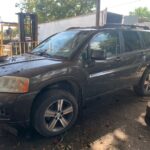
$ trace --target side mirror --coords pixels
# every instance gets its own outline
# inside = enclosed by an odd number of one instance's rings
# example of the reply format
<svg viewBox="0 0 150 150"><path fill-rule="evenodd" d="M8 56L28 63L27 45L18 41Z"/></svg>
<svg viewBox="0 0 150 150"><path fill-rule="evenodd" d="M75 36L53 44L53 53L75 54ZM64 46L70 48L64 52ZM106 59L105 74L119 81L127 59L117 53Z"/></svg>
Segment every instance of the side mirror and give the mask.
<svg viewBox="0 0 150 150"><path fill-rule="evenodd" d="M92 53L91 58L95 60L106 60L106 51L104 50L92 50Z"/></svg>

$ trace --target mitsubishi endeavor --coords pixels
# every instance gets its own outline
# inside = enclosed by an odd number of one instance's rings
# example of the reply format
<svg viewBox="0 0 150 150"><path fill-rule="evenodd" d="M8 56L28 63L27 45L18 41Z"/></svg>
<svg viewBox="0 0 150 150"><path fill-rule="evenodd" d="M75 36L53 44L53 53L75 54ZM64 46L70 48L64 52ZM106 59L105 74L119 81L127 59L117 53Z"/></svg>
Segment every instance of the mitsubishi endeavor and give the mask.
<svg viewBox="0 0 150 150"><path fill-rule="evenodd" d="M40 134L47 137L61 134L73 126L82 107L87 100L91 100L96 97L127 87L133 86L136 93L141 96L146 96L150 95L150 31L146 27L123 25L106 25L102 27L71 28L63 32L58 33L49 37L41 43L29 53L27 53L21 56L14 56L1 61L0 64L0 121L13 124L17 124L25 126L31 126Z"/></svg>

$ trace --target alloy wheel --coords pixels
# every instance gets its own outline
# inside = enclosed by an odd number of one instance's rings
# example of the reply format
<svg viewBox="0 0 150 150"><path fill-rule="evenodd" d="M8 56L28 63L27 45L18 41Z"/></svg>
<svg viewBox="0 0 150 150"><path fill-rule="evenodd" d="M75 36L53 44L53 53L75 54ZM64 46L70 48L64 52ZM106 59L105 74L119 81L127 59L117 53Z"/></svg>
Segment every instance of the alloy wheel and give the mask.
<svg viewBox="0 0 150 150"><path fill-rule="evenodd" d="M73 112L73 107L70 101L65 99L58 99L58 100L52 103L46 110L44 114L44 119L46 127L50 132L58 132L62 130L68 126L72 120L74 111Z"/></svg>
<svg viewBox="0 0 150 150"><path fill-rule="evenodd" d="M144 89L146 92L150 92L150 75L149 73L145 79L144 84Z"/></svg>

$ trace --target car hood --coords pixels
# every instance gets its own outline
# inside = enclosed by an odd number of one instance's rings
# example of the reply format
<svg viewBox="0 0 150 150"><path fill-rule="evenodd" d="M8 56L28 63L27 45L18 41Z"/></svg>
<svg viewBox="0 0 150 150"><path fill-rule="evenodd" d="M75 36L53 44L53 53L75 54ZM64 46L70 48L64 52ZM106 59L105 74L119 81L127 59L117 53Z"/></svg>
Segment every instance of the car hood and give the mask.
<svg viewBox="0 0 150 150"><path fill-rule="evenodd" d="M21 56L18 56L10 57L5 60L0 62L0 76L13 75L15 75L27 77L36 75L43 72L44 71L54 68L58 68L57 67L62 65L62 61L60 60L54 60L44 57L34 55L30 54L25 54Z"/></svg>

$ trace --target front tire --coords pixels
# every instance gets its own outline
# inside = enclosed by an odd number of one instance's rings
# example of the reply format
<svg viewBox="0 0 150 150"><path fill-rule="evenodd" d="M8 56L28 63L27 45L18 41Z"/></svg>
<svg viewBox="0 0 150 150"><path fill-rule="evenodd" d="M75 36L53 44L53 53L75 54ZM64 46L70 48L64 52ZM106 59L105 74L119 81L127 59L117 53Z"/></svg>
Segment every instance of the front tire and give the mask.
<svg viewBox="0 0 150 150"><path fill-rule="evenodd" d="M43 136L48 137L58 135L66 131L70 128L72 127L76 120L78 115L78 106L77 101L73 95L66 91L60 90L50 90L52 91L47 91L40 95L34 105L33 108L32 122L34 127L38 133L39 133Z"/></svg>

